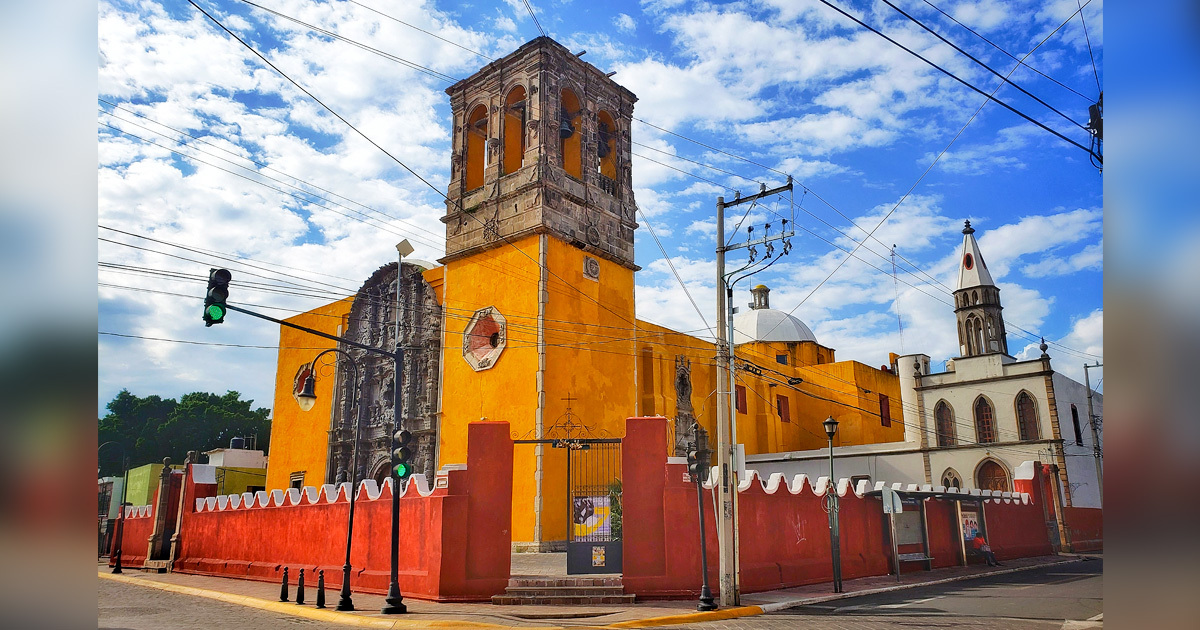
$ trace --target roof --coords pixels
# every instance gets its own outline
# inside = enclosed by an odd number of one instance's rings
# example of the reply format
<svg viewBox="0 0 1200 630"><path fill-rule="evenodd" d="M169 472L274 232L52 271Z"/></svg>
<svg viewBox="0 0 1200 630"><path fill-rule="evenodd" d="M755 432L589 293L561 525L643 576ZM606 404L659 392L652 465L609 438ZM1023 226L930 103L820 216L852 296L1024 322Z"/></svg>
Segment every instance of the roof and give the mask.
<svg viewBox="0 0 1200 630"><path fill-rule="evenodd" d="M964 237L961 257L959 263L959 279L956 289L959 290L983 286L996 286L979 250L978 244L973 235L975 231L967 220L963 231Z"/></svg>
<svg viewBox="0 0 1200 630"><path fill-rule="evenodd" d="M738 313L734 315L734 345L759 341L766 342L795 342L808 341L817 342L815 335L800 319L778 310L766 308L760 308Z"/></svg>

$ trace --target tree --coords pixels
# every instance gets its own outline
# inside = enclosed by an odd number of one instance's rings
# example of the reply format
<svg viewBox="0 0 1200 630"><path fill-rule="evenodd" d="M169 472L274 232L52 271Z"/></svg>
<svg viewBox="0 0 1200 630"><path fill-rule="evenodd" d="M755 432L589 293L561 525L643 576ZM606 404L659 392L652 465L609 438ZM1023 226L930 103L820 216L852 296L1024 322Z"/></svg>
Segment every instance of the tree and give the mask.
<svg viewBox="0 0 1200 630"><path fill-rule="evenodd" d="M174 462L182 462L188 450L205 451L229 446L231 437L257 435L259 447L265 450L269 442L270 410L266 408L252 409L253 400L241 400L239 392L229 391L223 395L201 392L187 393L178 400L153 395L143 398L123 389L106 407L110 413L99 420L99 442L116 441L124 445L133 467L161 461L163 457L171 457ZM107 449L101 455L100 463L102 475L120 475L119 449Z"/></svg>

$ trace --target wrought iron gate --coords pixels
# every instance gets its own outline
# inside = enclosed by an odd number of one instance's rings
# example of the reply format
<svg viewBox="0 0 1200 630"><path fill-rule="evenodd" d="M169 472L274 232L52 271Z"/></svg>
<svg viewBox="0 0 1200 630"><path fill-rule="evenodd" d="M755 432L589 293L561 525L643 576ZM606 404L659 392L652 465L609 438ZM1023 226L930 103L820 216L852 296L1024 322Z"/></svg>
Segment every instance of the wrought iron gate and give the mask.
<svg viewBox="0 0 1200 630"><path fill-rule="evenodd" d="M567 574L622 573L622 520L621 439L579 439L567 441L559 447L567 448L567 506L570 511L568 523Z"/></svg>

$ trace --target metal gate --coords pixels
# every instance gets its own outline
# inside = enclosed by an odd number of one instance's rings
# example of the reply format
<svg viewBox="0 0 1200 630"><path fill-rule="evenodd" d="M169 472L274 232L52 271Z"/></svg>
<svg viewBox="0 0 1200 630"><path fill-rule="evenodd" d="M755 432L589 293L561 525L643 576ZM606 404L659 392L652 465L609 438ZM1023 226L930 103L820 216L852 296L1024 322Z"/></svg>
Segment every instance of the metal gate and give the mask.
<svg viewBox="0 0 1200 630"><path fill-rule="evenodd" d="M570 511L569 518L567 554L567 574L622 573L622 518L621 439L575 439L556 445L567 450L567 506Z"/></svg>

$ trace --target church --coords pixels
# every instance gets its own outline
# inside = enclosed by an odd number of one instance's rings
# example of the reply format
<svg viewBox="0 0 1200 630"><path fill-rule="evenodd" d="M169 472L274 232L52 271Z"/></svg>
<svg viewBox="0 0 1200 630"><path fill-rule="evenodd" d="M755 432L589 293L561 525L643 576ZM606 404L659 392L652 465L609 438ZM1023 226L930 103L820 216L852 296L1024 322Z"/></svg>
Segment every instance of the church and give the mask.
<svg viewBox="0 0 1200 630"><path fill-rule="evenodd" d="M635 308L634 234L638 227L631 175L631 125L636 96L553 40L541 36L447 89L453 114L444 257L434 263L385 261L355 294L296 316L287 321L380 348L407 347L401 374L395 375L391 361L345 345L358 370L342 361L312 365L314 356L331 342L281 326L267 490L366 478L382 482L389 474L389 438L397 426L414 434L416 472L426 476L466 463L467 424L481 420L509 422L514 448L512 543L516 551L562 550L568 537L572 515L569 488L579 471L571 472L570 441L582 438L619 443L628 417L657 415L672 419L667 456L684 456L694 422L716 435L717 351L715 343L641 320ZM966 463L945 464L921 428L937 406L935 392L956 376L1026 368L1007 356L997 293L978 254L978 287L961 295L964 356L951 376L928 374L928 356L899 357L883 369L838 359L801 320L770 307L768 287L754 287L748 308L735 315L736 434L754 468L785 467L827 444L822 422L831 415L841 423L834 443L841 449L914 449L925 470L879 478L916 480L944 467L962 476L961 487L976 474ZM1038 448L1060 437L1044 386L1035 397ZM308 375L316 377L317 406L303 413L294 399ZM972 404L946 395L954 417L969 413ZM620 470L610 470L602 482L620 493ZM992 399L997 419L1010 401ZM971 440L961 428L954 439Z"/></svg>

